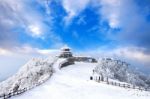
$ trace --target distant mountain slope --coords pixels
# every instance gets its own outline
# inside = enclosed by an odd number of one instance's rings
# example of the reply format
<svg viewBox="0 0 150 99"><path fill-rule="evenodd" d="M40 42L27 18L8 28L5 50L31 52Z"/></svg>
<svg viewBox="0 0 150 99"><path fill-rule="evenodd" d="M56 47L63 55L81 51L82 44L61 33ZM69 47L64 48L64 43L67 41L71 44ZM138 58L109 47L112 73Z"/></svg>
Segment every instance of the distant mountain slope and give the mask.
<svg viewBox="0 0 150 99"><path fill-rule="evenodd" d="M150 87L150 78L141 73L134 70L129 69L128 66L129 64L125 62L119 61L121 60L116 60L109 58L104 58L100 60L98 64L95 68L96 69L94 69L96 73L101 74L105 77L111 78L112 79L116 79L120 81L130 83L134 85L145 87L148 88L146 87Z"/></svg>

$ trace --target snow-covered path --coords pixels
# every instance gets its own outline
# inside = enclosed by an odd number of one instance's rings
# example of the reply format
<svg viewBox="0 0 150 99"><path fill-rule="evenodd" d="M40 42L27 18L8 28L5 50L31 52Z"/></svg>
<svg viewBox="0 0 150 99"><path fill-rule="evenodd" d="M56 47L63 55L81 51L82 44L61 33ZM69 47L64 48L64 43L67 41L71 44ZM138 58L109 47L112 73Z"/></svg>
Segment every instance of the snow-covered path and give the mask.
<svg viewBox="0 0 150 99"><path fill-rule="evenodd" d="M150 99L150 94L147 92L143 92L130 89L126 89L113 86L95 82L94 81L90 81L89 78L92 73L92 69L94 68L96 64L88 63L75 63L75 65L71 65L67 67L62 68L61 70L56 72L48 81L40 86L33 89L19 96L12 97L15 99L101 99L125 99Z"/></svg>

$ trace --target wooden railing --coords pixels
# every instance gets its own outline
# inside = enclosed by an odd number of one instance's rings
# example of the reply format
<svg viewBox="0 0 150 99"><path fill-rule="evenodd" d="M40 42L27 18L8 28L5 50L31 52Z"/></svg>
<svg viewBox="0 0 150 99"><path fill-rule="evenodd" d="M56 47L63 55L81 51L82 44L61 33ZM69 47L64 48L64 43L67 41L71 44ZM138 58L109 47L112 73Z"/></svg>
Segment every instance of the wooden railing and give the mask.
<svg viewBox="0 0 150 99"><path fill-rule="evenodd" d="M1 95L0 98L7 99L12 97L13 96L21 94L25 92L26 90L27 92L27 88L23 88L25 89L18 90L17 92L9 92L11 93Z"/></svg>
<svg viewBox="0 0 150 99"><path fill-rule="evenodd" d="M7 93L5 93L2 95L0 95L0 98L7 99L12 97L13 96L19 95L31 89L35 88L35 87L40 85L48 80L49 78L46 79L41 81L37 83L32 86L28 87L15 91L11 91ZM53 63L52 61L51 65L50 63L51 66L55 64L54 63L58 60L56 58ZM50 77L52 75L51 73Z"/></svg>
<svg viewBox="0 0 150 99"><path fill-rule="evenodd" d="M0 98L7 99L13 97L11 96L15 96L23 93L31 89L35 88L35 87L40 85L46 81L48 80L48 78L46 79L41 81L37 83L32 86L28 87L15 91L11 91L0 96Z"/></svg>
<svg viewBox="0 0 150 99"><path fill-rule="evenodd" d="M135 86L130 84L121 83L113 81L109 81L108 78L103 78L103 79L99 76L90 76L90 80L93 80L99 83L102 83L115 86L126 88L137 89L143 91L150 91L150 88L144 88L139 86ZM105 80L104 81L104 79L105 79Z"/></svg>

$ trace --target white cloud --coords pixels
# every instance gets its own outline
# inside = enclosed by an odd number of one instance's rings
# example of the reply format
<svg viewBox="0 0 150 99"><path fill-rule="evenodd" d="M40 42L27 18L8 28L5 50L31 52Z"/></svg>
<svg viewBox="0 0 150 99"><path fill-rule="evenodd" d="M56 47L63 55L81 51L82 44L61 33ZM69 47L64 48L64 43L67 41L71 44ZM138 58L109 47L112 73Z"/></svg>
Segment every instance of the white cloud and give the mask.
<svg viewBox="0 0 150 99"><path fill-rule="evenodd" d="M149 68L150 71L150 54L145 53L145 50L147 49L133 46L122 46L115 48L111 49L113 48L109 48L105 46L104 46L102 47L101 47L92 51L92 50L85 52L92 56L94 56L98 58L105 57L110 57L120 59L128 62L131 63L132 66L136 66L144 69L145 68Z"/></svg>
<svg viewBox="0 0 150 99"><path fill-rule="evenodd" d="M107 21L108 21L110 27L112 28L116 28L120 27L120 16L121 18L120 13L123 13L121 11L124 6L125 5L126 5L124 2L124 0L100 0L100 2L99 2L101 6L100 11L101 16L102 14L102 19L106 20Z"/></svg>
<svg viewBox="0 0 150 99"><path fill-rule="evenodd" d="M66 24L70 24L70 23L73 19L73 18L77 16L89 5L98 6L100 15L102 15L102 19L108 21L110 26L110 27L115 28L121 27L120 26L120 20L122 16L121 14L123 13L127 5L128 7L130 3L131 2L127 2L124 0L93 0L95 1L89 0L63 0L62 5L63 3L63 6L67 13L68 14L64 19L66 23Z"/></svg>
<svg viewBox="0 0 150 99"><path fill-rule="evenodd" d="M139 61L143 63L146 63L150 64L150 55L145 53L144 52L144 48L132 47L121 47L123 48L119 48L113 51L114 55L120 56L121 57L125 57L132 60Z"/></svg>
<svg viewBox="0 0 150 99"><path fill-rule="evenodd" d="M91 0L63 0L62 3L62 4L68 15L64 18L64 20L67 25L70 24L70 23L74 17L75 17L80 13L86 8L90 1Z"/></svg>
<svg viewBox="0 0 150 99"><path fill-rule="evenodd" d="M0 22L4 27L3 28L7 26L7 31L8 29L12 30L10 29L17 27L21 27L27 29L25 28L31 27L29 26L34 24L32 23L37 23L41 24L42 23L41 20L42 18L40 17L43 17L37 14L38 12L33 9L34 8L29 7L30 3L24 0L13 0L15 1L9 0L2 0L0 6L2 7L1 11L2 11L0 15L1 20L2 20L4 21ZM36 32L32 32L33 34Z"/></svg>
<svg viewBox="0 0 150 99"><path fill-rule="evenodd" d="M5 54L10 55L13 53L11 51L1 48L0 49L0 55L7 55Z"/></svg>
<svg viewBox="0 0 150 99"><path fill-rule="evenodd" d="M89 55L94 57L98 59L101 58L108 57L116 59L119 59L126 62L130 64L130 68L139 70L141 72L148 74L150 74L150 54L146 54L145 52L145 48L141 48L133 46L121 46L117 48L109 48L106 46L102 46L102 47L95 49L90 49L87 51L78 51L79 54L80 52L80 54L85 56Z"/></svg>
<svg viewBox="0 0 150 99"><path fill-rule="evenodd" d="M48 5L48 4L44 3L46 2L42 0L33 1L29 0L1 0L0 3L0 9L1 7L0 14L0 31L1 29L0 38L0 47L5 47L6 45L9 47L17 46L21 43L18 38L22 32L25 33L33 38L40 38L44 41L45 40L51 40L49 41L53 43L51 44L57 46L61 45L62 41L58 34L57 36L52 29L53 25L53 20L51 15L50 14L51 11ZM45 12L42 12L38 10L38 7L45 8ZM33 5L34 3L35 5L35 6ZM19 28L19 32L18 30Z"/></svg>
<svg viewBox="0 0 150 99"><path fill-rule="evenodd" d="M51 4L52 0L37 0L36 2L40 5L45 8L46 14L49 15L51 14L51 10L49 6Z"/></svg>
<svg viewBox="0 0 150 99"><path fill-rule="evenodd" d="M0 81L5 79L14 74L18 71L21 66L22 66L32 58L37 58L41 57L42 58L46 58L51 55L56 55L60 52L59 51L58 49L44 49L32 48L32 47L28 45L25 45L21 47L17 47L12 49L8 49L0 48Z"/></svg>
<svg viewBox="0 0 150 99"><path fill-rule="evenodd" d="M27 28L29 28L29 32L31 33L33 37L40 37L41 36L43 32L39 26L37 25L31 25Z"/></svg>
<svg viewBox="0 0 150 99"><path fill-rule="evenodd" d="M47 0L47 2L45 4L46 12L49 16L51 13L51 11L49 7L50 1L51 0Z"/></svg>
<svg viewBox="0 0 150 99"><path fill-rule="evenodd" d="M47 27L46 27L47 25L42 22L45 21L46 17L45 19L46 16L42 15L36 8L37 7L31 7L33 6L31 2L33 1L19 0L1 0L1 4L0 5L1 7L0 20L3 20L0 23L3 27L3 28L7 27L7 32L10 28L10 33L12 28L20 27L26 29L30 29L28 30L32 33L27 33L30 35L34 37L39 36L39 38L42 33L44 34L43 30L44 31L47 31ZM37 4L37 6L41 6L43 5L39 5L38 1L36 2L35 0L35 4ZM46 9L45 7L46 11L48 9L48 5ZM49 20L50 23L53 20ZM49 13L48 10L47 13ZM52 16L47 16L50 17L51 17ZM41 2L43 2L42 0ZM44 4L43 6L45 6ZM52 18L48 18L50 19Z"/></svg>
<svg viewBox="0 0 150 99"><path fill-rule="evenodd" d="M145 1L127 0L93 0L92 3L95 8L96 6L99 11L98 13L100 16L99 20L101 25L104 22L108 22L108 24L110 27L108 30L103 32L103 31L105 28L104 27L100 29L100 33L104 33L106 38L113 40L114 40L117 42L123 43L130 44L147 48L148 51L150 47L149 43L150 32L149 34L150 28L150 23L147 19L148 13L150 12L146 9L149 8L150 8L149 3L150 2ZM115 32L112 30L115 28L119 28L119 32L118 30L115 35ZM140 3L142 4L139 4Z"/></svg>
<svg viewBox="0 0 150 99"><path fill-rule="evenodd" d="M63 0L62 4L68 15L64 18L65 21L68 25L72 20L72 19L80 14L88 5L92 5L98 7L100 11L99 14L103 16L101 17L105 20L108 20L110 27L115 28L120 26L120 17L122 16L119 14L124 12L121 12L125 10L123 9L127 7L125 6L129 6L127 5L131 3L129 2L124 1L126 0L93 0L95 1L89 0Z"/></svg>

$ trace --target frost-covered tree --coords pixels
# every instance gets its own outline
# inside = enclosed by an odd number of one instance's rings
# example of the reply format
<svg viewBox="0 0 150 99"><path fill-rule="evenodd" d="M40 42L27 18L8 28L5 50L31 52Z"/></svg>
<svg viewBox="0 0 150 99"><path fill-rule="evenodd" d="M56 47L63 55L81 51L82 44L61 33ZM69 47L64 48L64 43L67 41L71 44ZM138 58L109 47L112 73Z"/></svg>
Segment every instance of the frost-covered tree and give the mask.
<svg viewBox="0 0 150 99"><path fill-rule="evenodd" d="M146 77L145 75L134 70L131 70L128 66L129 64L120 60L116 60L108 58L103 59L99 60L99 62L97 66L95 68L95 72L101 75L101 74L105 77L112 78L110 79L115 79L120 81L130 83L134 85L145 87L146 87L150 86L150 78Z"/></svg>
<svg viewBox="0 0 150 99"><path fill-rule="evenodd" d="M39 82L47 80L51 75L52 75L53 71L52 65L55 59L52 57L53 58L43 59L38 59L36 58L32 59L22 67L20 69L16 74L5 81L4 80L1 84L0 82L0 95L4 94L5 93L9 93L9 91L11 91L15 92L21 89L28 88L32 88L34 85L39 83Z"/></svg>

